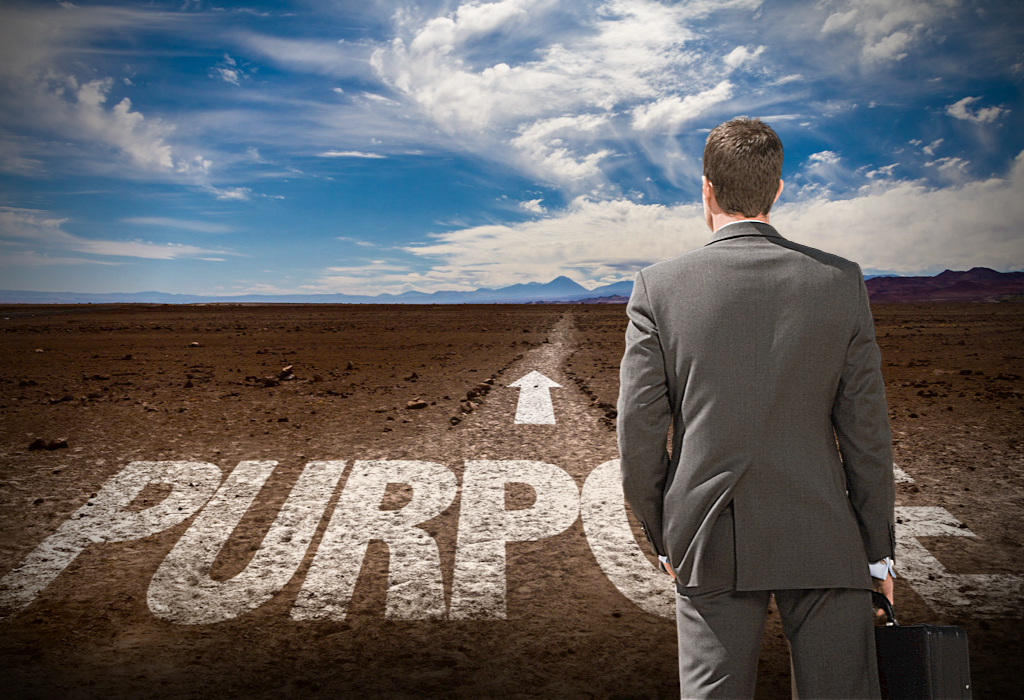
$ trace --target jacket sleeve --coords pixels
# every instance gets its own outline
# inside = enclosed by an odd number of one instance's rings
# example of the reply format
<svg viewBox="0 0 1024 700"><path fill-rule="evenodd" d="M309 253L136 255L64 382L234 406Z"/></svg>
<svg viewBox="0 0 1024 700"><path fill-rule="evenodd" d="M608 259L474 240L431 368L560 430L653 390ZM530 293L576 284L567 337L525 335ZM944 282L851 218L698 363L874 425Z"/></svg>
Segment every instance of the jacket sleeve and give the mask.
<svg viewBox="0 0 1024 700"><path fill-rule="evenodd" d="M620 367L620 386L617 410L617 433L624 495L641 525L656 554L665 555L667 550L663 541L663 494L669 469L669 458L666 442L672 416L662 346L642 273L638 272L635 278L633 291L627 306L629 321L626 332L626 348Z"/></svg>
<svg viewBox="0 0 1024 700"><path fill-rule="evenodd" d="M874 562L894 556L895 542L894 498L895 490L890 433L879 349L875 338L873 321L863 278L858 266L859 295L855 321L832 411L832 420L846 475L848 495L857 519L868 560Z"/></svg>

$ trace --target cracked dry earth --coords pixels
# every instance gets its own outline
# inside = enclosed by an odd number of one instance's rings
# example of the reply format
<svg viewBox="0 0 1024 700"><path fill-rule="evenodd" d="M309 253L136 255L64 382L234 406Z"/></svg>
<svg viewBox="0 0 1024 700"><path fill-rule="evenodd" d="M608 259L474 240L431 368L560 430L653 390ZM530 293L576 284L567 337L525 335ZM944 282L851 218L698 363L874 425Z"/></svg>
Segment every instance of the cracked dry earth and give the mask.
<svg viewBox="0 0 1024 700"><path fill-rule="evenodd" d="M614 493L614 408L625 321L623 306L10 306L0 309L5 366L0 376L0 615L0 677L6 698L336 697L341 698L668 698L677 696L674 620L664 617L672 593L636 543L638 531ZM1024 653L1019 587L1024 570L1023 387L1024 306L1008 305L887 305L875 307L898 464L909 479L897 487L900 508L939 508L969 536L913 536L940 565L898 580L896 594L901 621L962 624L970 637L975 697L1022 697L1016 666ZM789 663L777 616L771 614L764 634L757 697L789 697ZM514 423L520 389L507 386L533 370L552 380L553 426ZM963 602L985 605L988 593L1000 599L980 615Z"/></svg>

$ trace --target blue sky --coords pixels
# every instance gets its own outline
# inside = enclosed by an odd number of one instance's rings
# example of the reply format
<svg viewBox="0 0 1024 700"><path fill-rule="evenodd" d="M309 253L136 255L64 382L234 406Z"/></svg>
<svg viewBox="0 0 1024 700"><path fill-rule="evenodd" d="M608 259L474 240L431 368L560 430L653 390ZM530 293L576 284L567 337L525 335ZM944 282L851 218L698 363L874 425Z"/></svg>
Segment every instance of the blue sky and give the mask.
<svg viewBox="0 0 1024 700"><path fill-rule="evenodd" d="M761 117L775 128L785 144L784 193L771 218L783 236L857 260L867 272L926 274L981 265L1001 270L1024 269L1024 5L1015 2L886 0L782 1L529 0L457 1L340 0L333 2L215 3L181 1L132 3L0 2L0 288L43 291L112 292L154 291L201 294L437 291L549 280L562 273L589 287L629 278L641 267L700 246L709 238L699 205L700 157L708 129L738 114Z"/></svg>

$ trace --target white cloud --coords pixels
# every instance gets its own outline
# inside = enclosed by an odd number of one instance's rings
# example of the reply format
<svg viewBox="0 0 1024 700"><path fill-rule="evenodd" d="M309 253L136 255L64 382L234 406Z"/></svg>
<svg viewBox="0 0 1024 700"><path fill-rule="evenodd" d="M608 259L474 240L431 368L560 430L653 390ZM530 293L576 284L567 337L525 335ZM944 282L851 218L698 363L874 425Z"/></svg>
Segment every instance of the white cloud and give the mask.
<svg viewBox="0 0 1024 700"><path fill-rule="evenodd" d="M607 0L578 15L579 25L566 29L564 14L554 23L550 18L562 8L552 0L502 0L490 3L465 2L448 14L418 19L408 12L399 13L398 37L372 54L371 63L379 77L441 130L458 137L460 145L493 158L511 161L532 175L577 191L585 191L605 181L605 160L617 151L615 143L671 131L702 115L731 96L731 84L721 79L721 65L690 44L700 37L692 27L695 20L722 9L757 9L759 0L706 3L667 4L648 0ZM526 37L538 47L527 55L508 50L508 37ZM731 51L729 61L738 64L756 59L763 47ZM588 127L573 133L567 129L551 140L542 135L563 122Z"/></svg>
<svg viewBox="0 0 1024 700"><path fill-rule="evenodd" d="M847 188L860 178L848 168L839 154L830 150L812 153L804 163L800 171L792 177L788 185L789 200L829 196L837 187L843 189Z"/></svg>
<svg viewBox="0 0 1024 700"><path fill-rule="evenodd" d="M886 178L892 178L894 169L900 165L899 162L883 166L873 170L867 170L864 174L870 179L879 178L877 177Z"/></svg>
<svg viewBox="0 0 1024 700"><path fill-rule="evenodd" d="M970 162L958 157L945 157L924 163L925 167L934 167L940 176L942 176L945 180L953 182L963 182L967 181L968 173L966 169Z"/></svg>
<svg viewBox="0 0 1024 700"><path fill-rule="evenodd" d="M906 48L912 43L913 37L909 32L898 31L882 38L872 45L865 45L863 52L864 58L870 62L875 61L879 62L901 60L907 56Z"/></svg>
<svg viewBox="0 0 1024 700"><path fill-rule="evenodd" d="M587 135L598 135L609 119L606 115L584 114L572 117L560 117L536 121L521 128L520 134L510 142L523 157L523 167L562 182L571 182L586 179L595 179L601 177L600 162L612 152L608 148L582 155L571 149L568 144L575 141L586 147Z"/></svg>
<svg viewBox="0 0 1024 700"><path fill-rule="evenodd" d="M85 145L92 155L108 161L112 150L115 159L144 172L162 174L174 168L171 145L166 141L174 131L173 125L147 117L133 107L130 97L110 98L116 84L112 77L96 77L98 72L82 61L81 49L97 37L161 24L166 28L181 22L182 18L174 14L113 8L81 8L72 6L22 9L4 8L0 35L0 76L8 104L18 108L5 110L6 127L44 133L47 137ZM133 81L120 79L118 90L130 88Z"/></svg>
<svg viewBox="0 0 1024 700"><path fill-rule="evenodd" d="M579 196L564 210L545 218L509 225L489 225L435 234L432 242L405 249L432 262L431 271L438 274L440 283L426 290L445 289L443 280L458 279L470 288L505 286L510 284L550 279L565 274L591 286L631 277L637 269L658 260L669 258L706 243L710 234L704 222L700 205L692 204L674 206L642 205L624 199L599 201Z"/></svg>
<svg viewBox="0 0 1024 700"><path fill-rule="evenodd" d="M169 169L173 167L171 147L164 143L164 137L174 129L159 122L147 121L140 112L132 111L132 102L127 96L107 111L103 106L114 82L109 78L93 80L79 86L72 76L67 76L64 81L75 96L74 103L58 99L62 90L49 93L54 102L59 102L67 121L64 126L80 137L84 136L118 149L125 154L137 165L147 169Z"/></svg>
<svg viewBox="0 0 1024 700"><path fill-rule="evenodd" d="M537 214L542 214L547 212L546 208L542 206L542 199L535 199L531 200L519 202L518 206L526 211Z"/></svg>
<svg viewBox="0 0 1024 700"><path fill-rule="evenodd" d="M808 162L812 164L818 164L833 165L839 163L840 157L835 152L828 150L811 154L808 158Z"/></svg>
<svg viewBox="0 0 1024 700"><path fill-rule="evenodd" d="M739 46L724 57L723 61L729 67L734 69L738 68L744 64L755 60L762 54L766 47L762 45L751 51L745 46Z"/></svg>
<svg viewBox="0 0 1024 700"><path fill-rule="evenodd" d="M218 200L227 200L244 201L249 200L253 193L251 188L245 187L234 187L220 188L207 184L202 188L215 195Z"/></svg>
<svg viewBox="0 0 1024 700"><path fill-rule="evenodd" d="M1003 114L1009 113L1009 110L994 106L976 110L972 110L969 106L980 99L979 97L972 97L968 96L946 107L945 113L957 119L969 121L980 124L990 123L994 121Z"/></svg>
<svg viewBox="0 0 1024 700"><path fill-rule="evenodd" d="M820 199L783 205L772 212L772 222L785 237L852 259L865 268L882 269L907 274L984 266L1003 270L1024 268L1024 239L1019 232L1019 222L1024 219L1024 199L1018 195L1024 186L1024 153L1020 153L1008 176L937 188L913 181L881 182L854 198L831 201ZM946 166L956 169L960 167L959 159L947 159Z"/></svg>
<svg viewBox="0 0 1024 700"><path fill-rule="evenodd" d="M225 82L238 86L239 82L240 72L236 69L221 67L211 68L211 77L218 77Z"/></svg>
<svg viewBox="0 0 1024 700"><path fill-rule="evenodd" d="M923 147L922 150L925 154L930 156L934 155L935 150L943 143L944 139L940 138Z"/></svg>
<svg viewBox="0 0 1024 700"><path fill-rule="evenodd" d="M193 258L212 254L221 255L225 254L236 255L228 251L206 249L195 246L171 243L161 244L136 240L124 241L93 239L72 235L61 228L70 220L66 218L50 218L44 211L7 207L0 207L0 237L7 242L26 242L36 248L42 246L59 253L74 252L94 255L168 260L182 258Z"/></svg>
<svg viewBox="0 0 1024 700"><path fill-rule="evenodd" d="M675 133L686 123L700 116L710 108L732 97L733 85L728 81L722 81L713 88L699 93L681 98L676 95L668 96L657 101L636 107L633 111L632 127L640 132L648 132Z"/></svg>
<svg viewBox="0 0 1024 700"><path fill-rule="evenodd" d="M847 8L830 13L820 29L824 35L845 32L852 33L861 40L861 59L868 64L882 64L901 60L907 56L911 47L919 38L927 33L930 25L952 14L957 5L957 0L849 0L842 5Z"/></svg>
<svg viewBox="0 0 1024 700"><path fill-rule="evenodd" d="M427 267L379 261L367 267L354 266L326 269L317 289L371 294L415 290L471 289L549 280L564 274L589 287L631 278L635 271L651 263L673 257L706 244L710 237L698 203L670 206L638 204L624 199L599 201L579 196L565 209L534 220L508 225L486 225L435 234L430 242L405 248L420 258ZM1019 154L1008 176L932 189L920 181L892 181L890 169L850 199L836 200L820 197L780 203L772 212L771 221L786 238L854 260L864 267L908 274L984 266L1002 270L1024 268L1024 238L1019 235L1019 222L1024 219L1024 152ZM820 162L833 160L834 154L820 155Z"/></svg>
<svg viewBox="0 0 1024 700"><path fill-rule="evenodd" d="M351 151L344 151L330 150L319 154L317 154L321 157L338 158L336 157L352 158L375 159L384 159L386 156L379 154L369 152Z"/></svg>

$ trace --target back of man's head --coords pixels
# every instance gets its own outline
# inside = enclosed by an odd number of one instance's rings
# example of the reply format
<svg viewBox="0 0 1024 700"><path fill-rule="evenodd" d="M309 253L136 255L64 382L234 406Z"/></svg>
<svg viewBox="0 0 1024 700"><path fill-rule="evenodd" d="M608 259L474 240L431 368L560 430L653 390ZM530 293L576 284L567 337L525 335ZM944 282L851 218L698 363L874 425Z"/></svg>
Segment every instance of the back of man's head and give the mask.
<svg viewBox="0 0 1024 700"><path fill-rule="evenodd" d="M703 156L703 174L711 184L719 207L725 212L731 214L741 213L752 218L769 212L778 191L783 159L783 146L777 134L766 124L757 119L737 117L714 128L708 136Z"/></svg>

